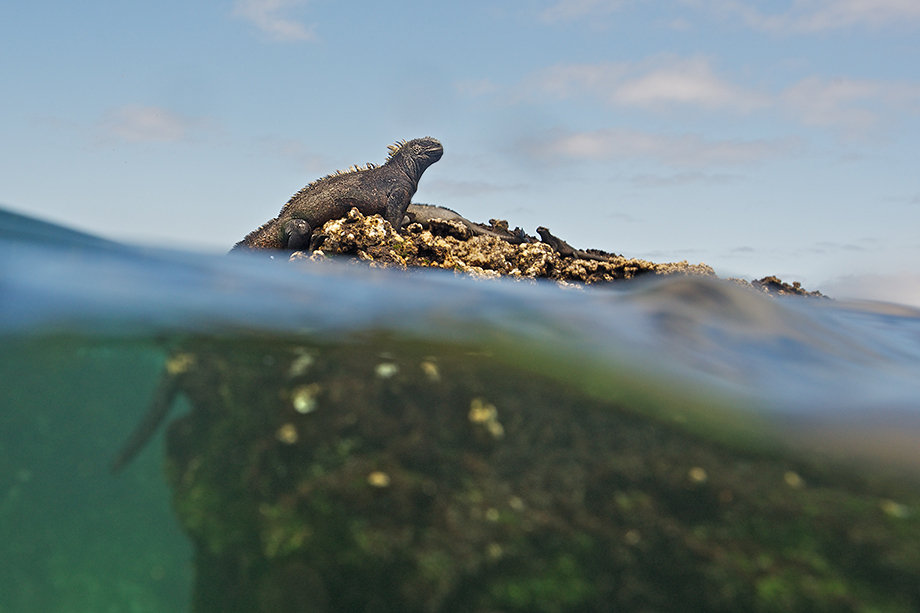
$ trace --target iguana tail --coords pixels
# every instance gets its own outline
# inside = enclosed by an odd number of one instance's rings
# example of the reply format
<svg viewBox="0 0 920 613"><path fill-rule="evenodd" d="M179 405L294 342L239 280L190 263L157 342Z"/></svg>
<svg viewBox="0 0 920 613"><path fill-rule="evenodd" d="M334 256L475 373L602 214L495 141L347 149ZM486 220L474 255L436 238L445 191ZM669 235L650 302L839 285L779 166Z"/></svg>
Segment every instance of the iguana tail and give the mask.
<svg viewBox="0 0 920 613"><path fill-rule="evenodd" d="M180 353L171 357L167 362L150 404L142 420L138 425L111 464L111 470L113 474L118 472L126 466L143 448L154 434L169 412L179 391L182 377L194 361L194 357L190 354Z"/></svg>

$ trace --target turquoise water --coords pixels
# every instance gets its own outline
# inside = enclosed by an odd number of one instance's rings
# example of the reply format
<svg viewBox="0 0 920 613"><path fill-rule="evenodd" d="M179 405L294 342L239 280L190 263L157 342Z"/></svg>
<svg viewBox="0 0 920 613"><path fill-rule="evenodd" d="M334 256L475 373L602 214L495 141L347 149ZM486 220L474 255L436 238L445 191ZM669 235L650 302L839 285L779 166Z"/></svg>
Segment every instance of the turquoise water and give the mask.
<svg viewBox="0 0 920 613"><path fill-rule="evenodd" d="M162 470L162 440L157 437L125 472L112 477L107 466L146 408L167 354L191 335L337 343L376 334L470 351L486 351L504 364L550 378L717 441L883 474L913 488L920 472L920 314L907 308L807 300L775 300L726 283L680 277L618 289L563 290L550 283L479 281L442 272L407 273L334 263L294 265L266 258L215 256L154 249L135 249L0 211L0 533L0 611L185 611L191 588L191 548L174 518Z"/></svg>
<svg viewBox="0 0 920 613"><path fill-rule="evenodd" d="M146 403L141 395L154 385L163 356L151 346L119 343L94 343L86 340L24 341L4 338L0 352L2 424L0 431L0 574L0 612L181 611L187 608L191 577L190 548L173 517L159 459L156 453L143 454L131 471L113 478L108 469L108 458Z"/></svg>

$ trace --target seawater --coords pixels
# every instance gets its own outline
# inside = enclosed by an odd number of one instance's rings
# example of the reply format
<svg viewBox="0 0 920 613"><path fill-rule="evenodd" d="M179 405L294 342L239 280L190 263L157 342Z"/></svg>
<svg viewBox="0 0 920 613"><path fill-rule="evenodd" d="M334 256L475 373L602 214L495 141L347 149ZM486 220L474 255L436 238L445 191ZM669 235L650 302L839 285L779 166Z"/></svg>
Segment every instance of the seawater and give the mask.
<svg viewBox="0 0 920 613"><path fill-rule="evenodd" d="M234 257L128 247L0 210L0 594L0 611L181 611L189 606L192 549L175 521L162 471L162 441L157 437L123 474L112 477L108 464L146 408L168 353L189 337L334 344L385 336L391 345L421 343L457 353L485 352L508 366L555 380L590 395L740 449L760 449L885 477L912 489L920 482L920 313L902 306L770 298L727 283L695 278L673 278L612 288L565 289L548 283L479 280L442 272L404 272L338 263L296 265L264 257Z"/></svg>

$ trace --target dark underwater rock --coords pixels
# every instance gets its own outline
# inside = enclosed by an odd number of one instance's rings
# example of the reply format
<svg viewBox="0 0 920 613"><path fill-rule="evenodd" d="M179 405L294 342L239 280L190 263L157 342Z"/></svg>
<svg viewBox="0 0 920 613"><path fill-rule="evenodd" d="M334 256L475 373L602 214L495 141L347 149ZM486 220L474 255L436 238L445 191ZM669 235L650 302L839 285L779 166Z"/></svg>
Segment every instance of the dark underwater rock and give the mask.
<svg viewBox="0 0 920 613"><path fill-rule="evenodd" d="M184 351L195 353L194 370L182 381L192 410L169 427L167 469L178 517L197 547L194 612L565 612L920 611L920 501L915 492L898 491L864 478L770 455L728 448L497 362L486 354L417 346L370 337L336 345L279 343L278 339L189 342Z"/></svg>

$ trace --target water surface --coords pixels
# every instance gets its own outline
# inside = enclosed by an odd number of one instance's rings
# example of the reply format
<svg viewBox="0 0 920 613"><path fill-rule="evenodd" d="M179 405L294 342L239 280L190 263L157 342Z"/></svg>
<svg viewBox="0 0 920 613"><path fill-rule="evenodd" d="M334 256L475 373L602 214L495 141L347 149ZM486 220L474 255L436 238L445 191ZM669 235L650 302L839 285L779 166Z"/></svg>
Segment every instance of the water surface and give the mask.
<svg viewBox="0 0 920 613"><path fill-rule="evenodd" d="M190 338L278 339L278 343L347 343L383 335L395 343L422 343L465 354L486 353L506 366L555 380L587 394L740 449L763 450L883 477L910 489L920 476L920 319L916 311L896 306L766 297L740 287L707 279L677 278L605 288L563 289L549 283L477 280L440 271L410 273L337 263L296 265L263 257L233 257L129 247L0 211L0 461L0 611L183 611L189 599L191 548L174 519L162 471L162 445L157 438L122 475L111 477L107 464L145 410L167 355ZM905 515L916 510L892 507Z"/></svg>

